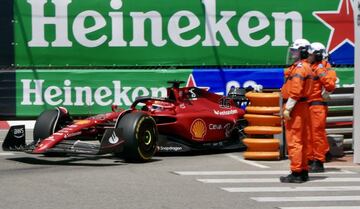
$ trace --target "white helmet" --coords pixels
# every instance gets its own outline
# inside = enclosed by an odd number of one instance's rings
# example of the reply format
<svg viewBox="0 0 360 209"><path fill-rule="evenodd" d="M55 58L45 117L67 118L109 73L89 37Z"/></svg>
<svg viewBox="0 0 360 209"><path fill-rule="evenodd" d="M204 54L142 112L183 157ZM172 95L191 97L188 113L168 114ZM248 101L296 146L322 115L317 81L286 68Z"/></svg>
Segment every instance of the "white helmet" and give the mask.
<svg viewBox="0 0 360 209"><path fill-rule="evenodd" d="M305 48L309 47L310 46L310 42L308 40L304 39L298 39L294 41L290 47L290 49L297 50L302 47Z"/></svg>
<svg viewBox="0 0 360 209"><path fill-rule="evenodd" d="M324 45L322 43L318 42L315 42L311 44L308 51L310 55L311 54L318 52L316 53L321 53L322 56L325 57L327 56L326 49Z"/></svg>
<svg viewBox="0 0 360 209"><path fill-rule="evenodd" d="M321 51L326 54L326 50L324 44L323 44L319 42L315 42L311 44L310 43L309 51L308 49L309 54L312 54L317 51Z"/></svg>
<svg viewBox="0 0 360 209"><path fill-rule="evenodd" d="M308 40L304 39L298 39L294 41L289 48L287 58L287 64L289 64L302 59L306 59L308 56L308 48L310 47L310 43Z"/></svg>

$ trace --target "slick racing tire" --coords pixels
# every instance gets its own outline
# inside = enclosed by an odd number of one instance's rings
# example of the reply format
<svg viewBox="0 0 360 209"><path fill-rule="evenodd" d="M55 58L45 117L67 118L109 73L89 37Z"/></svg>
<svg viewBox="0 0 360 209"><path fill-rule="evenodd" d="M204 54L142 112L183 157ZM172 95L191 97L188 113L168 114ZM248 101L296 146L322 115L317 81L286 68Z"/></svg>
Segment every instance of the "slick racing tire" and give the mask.
<svg viewBox="0 0 360 209"><path fill-rule="evenodd" d="M156 124L154 119L150 116L142 112L131 112L123 116L117 124L117 128L122 129L122 136L125 140L123 152L121 153L115 153L115 155L123 157L125 161L132 162L145 162L151 160L156 151L157 144L158 138L158 134Z"/></svg>
<svg viewBox="0 0 360 209"><path fill-rule="evenodd" d="M67 120L70 120L69 116L56 109L50 109L52 110L47 110L43 111L37 119L34 127L33 136L34 144L50 136L57 131L60 130ZM45 156L63 156L67 154L61 153L44 153Z"/></svg>

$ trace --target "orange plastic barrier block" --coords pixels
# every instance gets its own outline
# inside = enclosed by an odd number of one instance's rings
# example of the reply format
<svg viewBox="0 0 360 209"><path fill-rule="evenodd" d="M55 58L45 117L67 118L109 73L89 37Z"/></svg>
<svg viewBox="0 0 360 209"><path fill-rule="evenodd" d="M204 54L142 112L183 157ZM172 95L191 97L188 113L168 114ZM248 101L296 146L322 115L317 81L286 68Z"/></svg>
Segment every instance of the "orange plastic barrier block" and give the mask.
<svg viewBox="0 0 360 209"><path fill-rule="evenodd" d="M247 128L246 126L244 130L246 134L258 134L265 135L270 134L268 135L275 134L280 134L282 131L282 127L264 126L248 126Z"/></svg>
<svg viewBox="0 0 360 209"><path fill-rule="evenodd" d="M247 113L258 114L269 114L280 113L280 107L273 107L257 106L248 106L246 107L246 111Z"/></svg>
<svg viewBox="0 0 360 209"><path fill-rule="evenodd" d="M270 115L265 115L249 114L245 114L244 117L249 123L250 126L281 126L281 120L280 116Z"/></svg>
<svg viewBox="0 0 360 209"><path fill-rule="evenodd" d="M279 160L280 158L280 152L249 152L245 151L243 155L244 159L251 160Z"/></svg>
<svg viewBox="0 0 360 209"><path fill-rule="evenodd" d="M279 150L280 144L280 140L278 139L269 139L251 138L245 138L243 141L243 142L247 147L247 151L252 152L250 151L265 152L274 152Z"/></svg>
<svg viewBox="0 0 360 209"><path fill-rule="evenodd" d="M280 94L275 92L273 93L261 93L253 92L249 92L245 95L250 101L251 106L279 106Z"/></svg>

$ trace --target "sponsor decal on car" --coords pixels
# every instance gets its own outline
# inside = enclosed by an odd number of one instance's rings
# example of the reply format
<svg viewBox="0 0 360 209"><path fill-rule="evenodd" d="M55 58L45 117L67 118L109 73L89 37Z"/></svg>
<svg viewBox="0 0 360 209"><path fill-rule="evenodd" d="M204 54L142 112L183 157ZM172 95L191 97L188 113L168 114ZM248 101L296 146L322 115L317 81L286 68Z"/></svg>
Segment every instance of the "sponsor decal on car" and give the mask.
<svg viewBox="0 0 360 209"><path fill-rule="evenodd" d="M219 131L224 130L225 132L225 137L230 137L231 135L231 131L233 130L233 126L235 126L230 124L232 123L228 123L224 124L209 124L209 130L215 131Z"/></svg>
<svg viewBox="0 0 360 209"><path fill-rule="evenodd" d="M203 140L203 139L207 132L207 128L206 124L203 119L198 118L193 121L191 126L190 129L190 133L192 134L192 138L195 140Z"/></svg>
<svg viewBox="0 0 360 209"><path fill-rule="evenodd" d="M222 108L230 108L231 107L230 103L230 99L226 97L222 97L219 101L219 106Z"/></svg>
<svg viewBox="0 0 360 209"><path fill-rule="evenodd" d="M115 132L114 131L109 139L109 143L113 144L117 144L115 143L119 142L119 138L117 137Z"/></svg>
<svg viewBox="0 0 360 209"><path fill-rule="evenodd" d="M14 129L14 131L13 136L18 139L19 139L23 137L24 137L25 133L25 132L24 128L16 128L18 129Z"/></svg>
<svg viewBox="0 0 360 209"><path fill-rule="evenodd" d="M222 124L209 124L209 130L222 130L223 129Z"/></svg>
<svg viewBox="0 0 360 209"><path fill-rule="evenodd" d="M231 124L229 123L225 124L209 124L209 130L221 130L229 128Z"/></svg>
<svg viewBox="0 0 360 209"><path fill-rule="evenodd" d="M235 126L235 124L231 125L232 124L228 123L224 126L225 132L225 137L230 137L233 129Z"/></svg>
<svg viewBox="0 0 360 209"><path fill-rule="evenodd" d="M172 146L168 147L164 146L160 146L158 147L159 151L174 151L175 152L183 150L183 148L181 147L176 147Z"/></svg>
<svg viewBox="0 0 360 209"><path fill-rule="evenodd" d="M233 115L238 113L238 110L234 109L236 110L231 110L221 111L213 110L214 114L219 115L223 115L221 116L226 115Z"/></svg>
<svg viewBox="0 0 360 209"><path fill-rule="evenodd" d="M88 120L79 120L78 122L77 120L75 124L78 125L83 125L88 124L92 121Z"/></svg>
<svg viewBox="0 0 360 209"><path fill-rule="evenodd" d="M80 135L82 132L76 132L74 133L66 134L64 138L69 138Z"/></svg>

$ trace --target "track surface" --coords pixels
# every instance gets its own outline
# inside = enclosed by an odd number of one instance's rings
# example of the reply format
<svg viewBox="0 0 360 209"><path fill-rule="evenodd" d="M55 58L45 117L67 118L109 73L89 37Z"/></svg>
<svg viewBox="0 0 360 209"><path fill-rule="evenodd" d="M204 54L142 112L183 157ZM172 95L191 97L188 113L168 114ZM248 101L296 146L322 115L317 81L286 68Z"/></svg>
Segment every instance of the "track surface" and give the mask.
<svg viewBox="0 0 360 209"><path fill-rule="evenodd" d="M0 151L0 208L13 209L116 209L121 208L144 209L149 208L170 209L211 209L233 208L256 209L351 209L360 208L360 166L350 163L342 162L327 164L327 173L312 175L311 181L303 184L282 184L278 182L278 177L287 173L288 165L288 160L275 162L251 161L242 160L242 152L191 156L156 156L152 162L144 164L128 164L109 155L101 157L85 157L49 158L21 153L7 153Z"/></svg>

